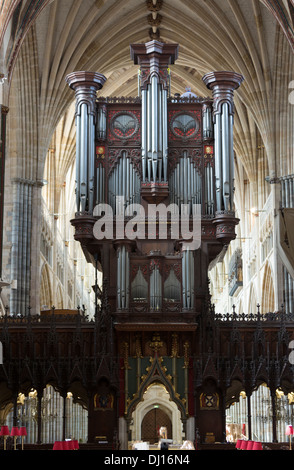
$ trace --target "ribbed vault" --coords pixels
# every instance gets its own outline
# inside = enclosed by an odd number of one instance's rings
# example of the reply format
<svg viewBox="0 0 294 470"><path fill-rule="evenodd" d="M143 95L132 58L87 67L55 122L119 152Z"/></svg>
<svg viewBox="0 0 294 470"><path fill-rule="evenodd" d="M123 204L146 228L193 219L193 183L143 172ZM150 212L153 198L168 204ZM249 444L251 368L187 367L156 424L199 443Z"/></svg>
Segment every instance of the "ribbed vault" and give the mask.
<svg viewBox="0 0 294 470"><path fill-rule="evenodd" d="M73 0L53 1L42 1L2 2L1 20L7 33L2 38L2 55L3 67L9 74L10 95L14 95L11 115L18 124L14 129L21 129L22 139L16 139L11 135L15 157L19 161L12 167L26 169L22 176L42 179L45 157L54 132L59 122L74 129L72 109L68 112L74 96L65 83L65 75L76 70L91 70L103 73L107 78L102 95L137 95L137 67L131 63L129 47L132 42L145 42L149 40L150 25L147 20L150 11L145 0L129 0L122 2L111 0ZM244 75L245 81L236 97L235 147L238 160L245 168L250 181L256 181L256 143L260 136L266 151L270 176L274 176L281 171L277 163L277 153L286 152L290 142L288 101L287 96L293 64L290 36L292 31L292 2L249 0L170 0L163 1L157 13L160 17L159 31L161 41L180 43L179 59L172 68L172 93L185 91L185 87L190 86L199 96L209 94L202 80L204 74L213 70L233 70ZM59 163L63 178L69 161L67 156L67 164ZM34 161L18 162L29 155L33 155ZM283 141L276 141L284 122L283 131ZM70 146L71 158L74 159L74 146ZM54 140L62 138L60 130Z"/></svg>

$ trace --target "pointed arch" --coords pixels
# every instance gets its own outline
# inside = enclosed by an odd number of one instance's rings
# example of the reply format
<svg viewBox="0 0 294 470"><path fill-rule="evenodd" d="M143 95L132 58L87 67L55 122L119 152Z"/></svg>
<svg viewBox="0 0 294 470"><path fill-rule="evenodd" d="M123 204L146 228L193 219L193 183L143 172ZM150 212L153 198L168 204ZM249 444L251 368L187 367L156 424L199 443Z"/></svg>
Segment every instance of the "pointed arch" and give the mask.
<svg viewBox="0 0 294 470"><path fill-rule="evenodd" d="M62 293L62 289L60 284L58 284L57 292L56 307L59 309L63 309L64 307L63 297Z"/></svg>
<svg viewBox="0 0 294 470"><path fill-rule="evenodd" d="M252 282L250 289L249 299L248 304L248 313L255 313L256 311L257 301L256 297L256 293L255 288L253 283Z"/></svg>
<svg viewBox="0 0 294 470"><path fill-rule="evenodd" d="M138 390L133 399L129 404L126 413L126 414L129 419L136 408L138 404L144 400L143 396L145 391L153 384L162 384L166 389L170 396L172 401L175 402L180 412L182 421L185 422L186 420L186 411L184 403L178 397L174 389L170 379L167 376L165 372L164 367L162 367L160 357L159 359L157 355L150 359L151 365L148 372L147 376L145 376Z"/></svg>
<svg viewBox="0 0 294 470"><path fill-rule="evenodd" d="M51 286L50 275L48 265L44 262L41 272L41 276L40 295L40 310L48 310L48 308L51 308L53 302L52 301L52 290Z"/></svg>
<svg viewBox="0 0 294 470"><path fill-rule="evenodd" d="M274 311L275 301L274 286L272 274L272 271L269 263L267 262L265 266L262 288L262 296L261 313L265 313L272 312Z"/></svg>

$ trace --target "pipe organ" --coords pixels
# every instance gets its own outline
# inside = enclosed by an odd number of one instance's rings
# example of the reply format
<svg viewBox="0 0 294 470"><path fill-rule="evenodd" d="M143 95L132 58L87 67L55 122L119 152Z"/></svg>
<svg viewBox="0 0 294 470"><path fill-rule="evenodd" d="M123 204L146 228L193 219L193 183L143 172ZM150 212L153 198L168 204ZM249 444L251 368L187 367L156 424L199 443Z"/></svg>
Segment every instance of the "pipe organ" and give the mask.
<svg viewBox="0 0 294 470"><path fill-rule="evenodd" d="M136 303L132 294L132 270L136 269L137 258L145 259L147 268L144 278L148 288L143 311L158 312L168 303L163 300L164 292L164 282L163 267L168 259L172 259L177 271L177 280L180 284L179 310L192 312L197 304L197 290L200 298L204 291L197 268L197 260L202 252L208 253L203 272L222 247L235 237L235 227L238 222L234 215L233 195L234 191L234 152L233 145L234 91L242 84L243 76L233 72L216 72L205 75L202 79L212 93L212 98L188 94L170 96L171 67L178 57L178 45L151 41L146 44L132 44L131 57L139 67L139 97L131 98L96 97L106 80L102 74L87 72L75 72L67 76L67 82L76 93L76 217L72 222L76 229L75 238L80 240L89 262L98 254L99 265L108 281L115 311L142 311L142 302ZM201 216L201 244L199 250L187 251L181 231L180 220L183 215L188 217L190 226L198 210ZM108 205L108 218L111 214L113 218L112 240L96 240L91 234L91 228L95 222L95 214L103 215L103 205ZM139 216L133 222L134 233L130 240L123 228L132 214ZM163 203L166 208L166 219L163 223L157 212ZM162 222L166 231L166 238L159 237ZM151 206L156 208L151 219L148 215ZM99 204L102 208L98 213L94 210ZM153 258L152 253L160 254L160 258ZM154 259L160 260L155 267ZM176 222L178 226L174 232Z"/></svg>
<svg viewBox="0 0 294 470"><path fill-rule="evenodd" d="M233 72L213 72L202 78L213 97L200 97L190 93L171 97L170 88L172 67L178 56L178 44L166 44L153 40L146 44L131 44L131 58L138 67L139 96L132 98L103 97L100 91L107 78L97 73L75 72L67 76L67 83L76 93L76 214L71 222L75 229L75 239L80 241L87 260L102 271L107 306L115 334L115 346L121 361L122 373L118 415L126 417L129 423L140 393L144 388L141 382L146 375L143 366L151 355L164 354L165 345L169 344L172 331L177 345L173 350L173 389L163 371L160 376L180 410L184 421L194 413L193 392L193 376L188 371L191 358L198 348L195 336L199 321L209 302L208 270L210 264L235 237L235 228L238 223L234 211L234 156L233 143L234 91L242 84L243 76ZM152 381L151 370L161 371L160 363L154 362L147 375L146 383ZM99 421L97 421L95 435L99 435ZM107 337L112 338L114 333L108 332ZM185 378L180 380L184 368ZM197 243L191 243L196 235ZM136 382L139 389L133 389ZM218 419L222 422L221 412Z"/></svg>

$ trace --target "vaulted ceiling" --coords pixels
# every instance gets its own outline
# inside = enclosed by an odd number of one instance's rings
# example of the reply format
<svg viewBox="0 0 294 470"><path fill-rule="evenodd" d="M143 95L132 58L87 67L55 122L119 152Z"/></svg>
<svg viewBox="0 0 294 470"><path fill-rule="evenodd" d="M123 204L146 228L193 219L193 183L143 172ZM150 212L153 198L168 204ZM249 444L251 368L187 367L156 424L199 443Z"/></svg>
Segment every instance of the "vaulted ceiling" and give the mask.
<svg viewBox="0 0 294 470"><path fill-rule="evenodd" d="M153 38L179 44L179 58L172 68L172 93L185 91L187 85L197 94L206 97L209 93L202 80L203 74L215 70L233 70L244 75L246 81L236 95L236 130L235 149L249 179L254 181L257 170L256 144L261 140L266 149L270 176L274 176L280 171L277 160L277 154L286 153L292 134L283 120L288 111L289 81L294 78L293 69L294 36L293 29L293 0L75 0L2 0L0 8L0 20L1 70L6 76L4 99L10 108L11 120L21 133L22 149L11 134L11 154L27 158L33 154L36 161L31 166L26 162L14 167L22 168L23 176L41 179L47 150L58 123L62 126L58 133L60 152L60 171L63 177L69 166L74 154L74 144L73 94L65 82L65 75L76 70L88 70L100 72L108 78L101 94L118 96L137 95L137 67L132 64L129 47L131 43L145 42ZM283 128L283 141L276 139ZM64 148L71 149L65 159Z"/></svg>

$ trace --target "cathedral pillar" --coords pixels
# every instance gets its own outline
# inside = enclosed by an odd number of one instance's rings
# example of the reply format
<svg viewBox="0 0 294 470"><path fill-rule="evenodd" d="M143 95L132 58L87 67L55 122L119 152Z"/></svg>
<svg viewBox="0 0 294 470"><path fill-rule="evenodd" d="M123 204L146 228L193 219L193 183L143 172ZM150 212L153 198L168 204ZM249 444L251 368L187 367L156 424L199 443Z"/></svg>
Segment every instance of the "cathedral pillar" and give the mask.
<svg viewBox="0 0 294 470"><path fill-rule="evenodd" d="M39 273L38 250L39 244L38 240L40 223L39 224L40 202L41 192L38 184L31 180L23 178L14 178L13 183L14 200L13 207L12 231L11 242L12 240L11 254L11 279L13 283L10 296L10 313L25 315L27 307L31 306L34 312L40 307L36 296L39 291L38 287L39 281ZM35 289L31 292L30 285L34 285ZM39 191L39 198L37 198L36 190Z"/></svg>
<svg viewBox="0 0 294 470"><path fill-rule="evenodd" d="M8 111L8 107L4 106L5 105L0 105L1 110L0 115L0 279L2 279L2 258L3 236L3 223L4 201L4 191L5 169L5 159L6 137L6 120ZM1 284L0 287L1 290Z"/></svg>
<svg viewBox="0 0 294 470"><path fill-rule="evenodd" d="M95 72L84 72L78 71L67 75L66 80L69 86L75 91L76 103L76 197L76 202L77 212L87 212L91 214L94 208L94 188L95 166L95 147L96 117L97 113L96 104L97 91L101 89L105 83L106 79L103 75Z"/></svg>

